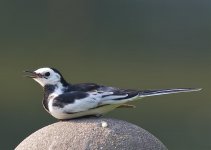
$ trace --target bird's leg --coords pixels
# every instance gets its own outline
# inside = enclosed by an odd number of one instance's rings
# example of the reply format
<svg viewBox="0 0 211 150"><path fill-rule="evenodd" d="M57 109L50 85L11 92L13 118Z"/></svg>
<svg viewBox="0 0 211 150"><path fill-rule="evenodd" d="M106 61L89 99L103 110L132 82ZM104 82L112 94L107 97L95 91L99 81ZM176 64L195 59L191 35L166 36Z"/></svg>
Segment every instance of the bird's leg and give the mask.
<svg viewBox="0 0 211 150"><path fill-rule="evenodd" d="M96 114L95 116L98 118L104 116L101 114Z"/></svg>
<svg viewBox="0 0 211 150"><path fill-rule="evenodd" d="M57 119L61 122L71 121L70 120L72 119Z"/></svg>
<svg viewBox="0 0 211 150"><path fill-rule="evenodd" d="M118 108L136 108L136 106L134 105L127 104L123 104L117 107Z"/></svg>

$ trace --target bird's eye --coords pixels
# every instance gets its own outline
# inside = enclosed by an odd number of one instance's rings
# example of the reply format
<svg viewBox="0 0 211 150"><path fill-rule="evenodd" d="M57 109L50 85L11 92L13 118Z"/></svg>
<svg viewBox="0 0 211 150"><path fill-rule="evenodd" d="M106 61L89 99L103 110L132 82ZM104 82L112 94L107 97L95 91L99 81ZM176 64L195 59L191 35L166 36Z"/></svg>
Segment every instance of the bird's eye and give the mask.
<svg viewBox="0 0 211 150"><path fill-rule="evenodd" d="M50 76L50 72L46 72L45 75L46 77Z"/></svg>

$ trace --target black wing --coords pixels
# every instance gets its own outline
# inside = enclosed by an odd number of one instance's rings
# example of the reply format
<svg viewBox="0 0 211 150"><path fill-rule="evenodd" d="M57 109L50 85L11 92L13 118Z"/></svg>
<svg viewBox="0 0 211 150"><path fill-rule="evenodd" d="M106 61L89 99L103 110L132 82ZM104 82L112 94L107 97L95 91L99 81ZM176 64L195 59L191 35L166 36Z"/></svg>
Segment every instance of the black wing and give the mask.
<svg viewBox="0 0 211 150"><path fill-rule="evenodd" d="M78 83L80 84L76 84L70 85L69 89L71 90L69 91L81 91L86 92L96 90L101 87L103 87L99 85L94 83Z"/></svg>
<svg viewBox="0 0 211 150"><path fill-rule="evenodd" d="M81 91L72 91L74 92L70 92L62 94L56 97L53 103L53 106L63 107L68 104L72 104L77 100L79 100L89 96L89 94Z"/></svg>
<svg viewBox="0 0 211 150"><path fill-rule="evenodd" d="M78 84L74 84L69 87L70 91L81 91L85 92L94 91L103 92L101 93L106 92L111 92L114 94L104 96L104 98L106 97L117 96L121 96L120 98L112 99L115 100L127 99L137 96L139 93L140 92L136 90L126 89L122 89L114 87L100 85L93 83L82 83ZM122 97L123 95L127 95L126 97Z"/></svg>

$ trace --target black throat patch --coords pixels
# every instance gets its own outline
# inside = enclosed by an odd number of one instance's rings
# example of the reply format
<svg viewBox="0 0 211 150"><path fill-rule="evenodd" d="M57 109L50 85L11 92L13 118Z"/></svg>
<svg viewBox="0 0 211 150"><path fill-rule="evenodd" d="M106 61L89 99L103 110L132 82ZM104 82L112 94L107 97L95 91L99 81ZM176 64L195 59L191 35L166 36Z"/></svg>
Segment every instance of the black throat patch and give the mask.
<svg viewBox="0 0 211 150"><path fill-rule="evenodd" d="M56 85L50 85L48 84L44 86L44 92L43 107L48 111L49 111L48 104L49 103L48 96L52 93L53 93L56 87Z"/></svg>

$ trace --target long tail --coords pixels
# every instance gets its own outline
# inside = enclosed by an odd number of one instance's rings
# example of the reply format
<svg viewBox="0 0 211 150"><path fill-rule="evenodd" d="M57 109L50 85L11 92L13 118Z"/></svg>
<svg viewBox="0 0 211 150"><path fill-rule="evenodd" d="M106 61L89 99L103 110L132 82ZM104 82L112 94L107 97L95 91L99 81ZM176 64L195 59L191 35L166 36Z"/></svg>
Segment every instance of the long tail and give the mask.
<svg viewBox="0 0 211 150"><path fill-rule="evenodd" d="M145 97L152 96L161 95L170 94L184 92L188 92L199 91L202 89L200 88L177 88L175 89L168 89L152 90L144 90L139 92L139 97Z"/></svg>

